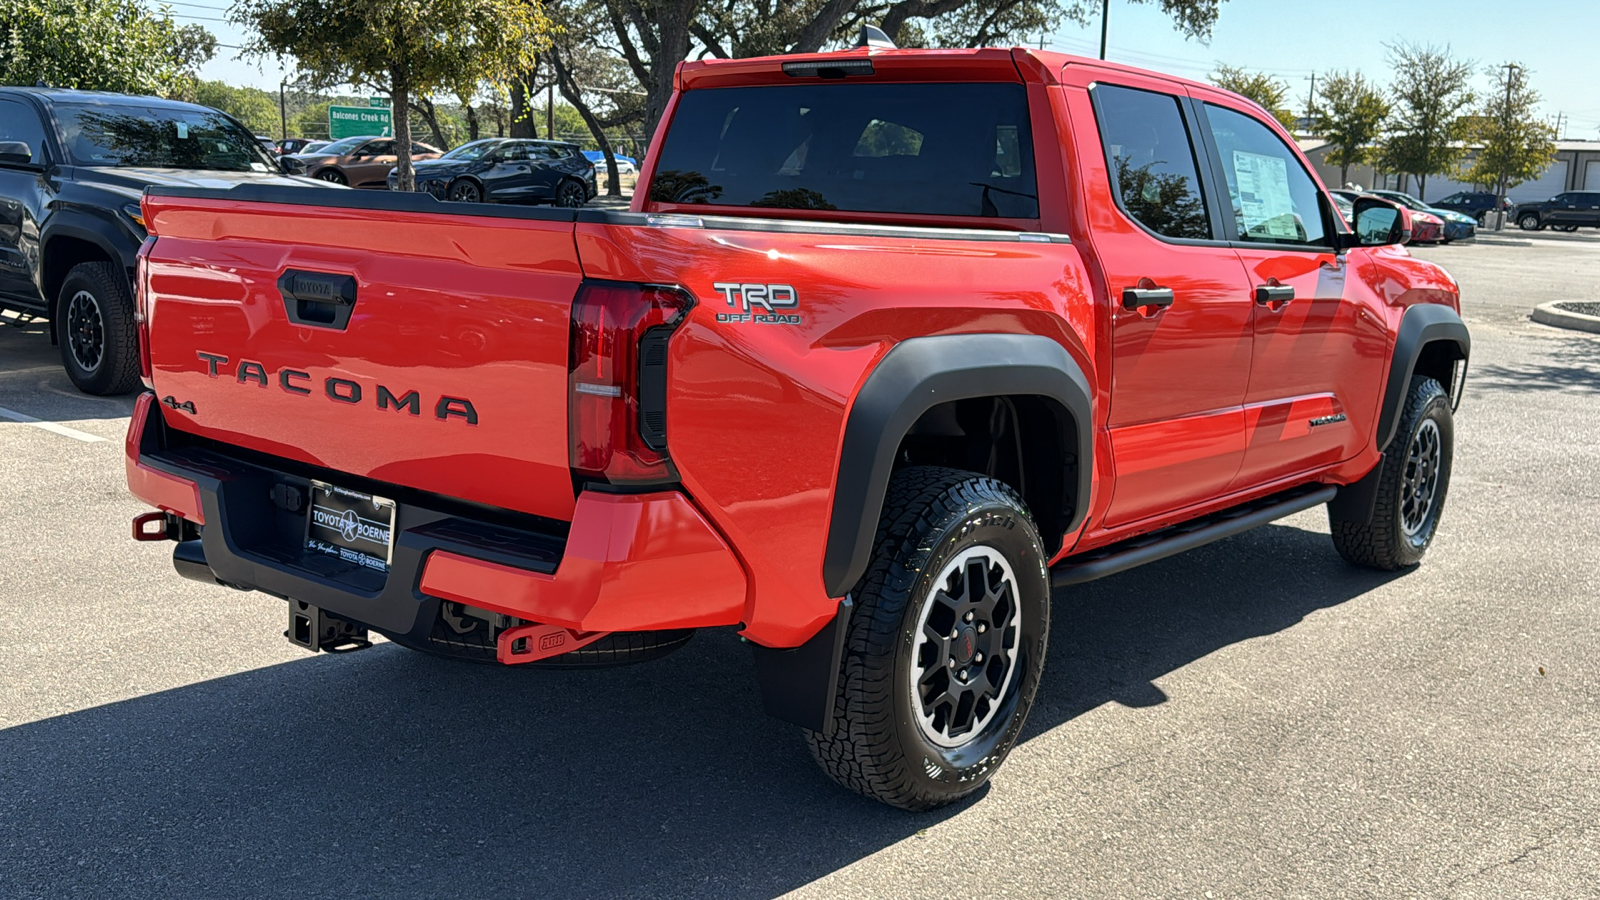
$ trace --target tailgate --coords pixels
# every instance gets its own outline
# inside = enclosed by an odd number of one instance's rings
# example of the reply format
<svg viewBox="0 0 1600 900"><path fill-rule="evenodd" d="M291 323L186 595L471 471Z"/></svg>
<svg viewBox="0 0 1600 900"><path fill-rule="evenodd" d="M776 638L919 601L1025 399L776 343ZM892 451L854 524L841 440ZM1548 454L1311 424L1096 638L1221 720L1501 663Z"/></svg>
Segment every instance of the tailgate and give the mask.
<svg viewBox="0 0 1600 900"><path fill-rule="evenodd" d="M558 519L570 519L574 501L567 440L567 373L569 310L580 280L570 212L485 206L468 214L445 213L428 198L325 189L251 188L230 191L154 190L143 202L155 243L148 250L146 289L153 385L170 427L276 456L451 497Z"/></svg>

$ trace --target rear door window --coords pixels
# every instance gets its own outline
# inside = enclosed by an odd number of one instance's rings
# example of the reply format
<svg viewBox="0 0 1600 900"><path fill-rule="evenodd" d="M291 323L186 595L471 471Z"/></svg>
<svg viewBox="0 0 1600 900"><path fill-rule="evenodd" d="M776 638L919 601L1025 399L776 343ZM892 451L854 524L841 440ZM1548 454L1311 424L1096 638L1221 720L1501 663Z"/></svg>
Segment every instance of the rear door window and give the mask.
<svg viewBox="0 0 1600 900"><path fill-rule="evenodd" d="M1201 190L1194 150L1175 96L1100 83L1092 90L1112 183L1125 213L1158 235L1183 239L1208 239L1213 237Z"/></svg>
<svg viewBox="0 0 1600 900"><path fill-rule="evenodd" d="M684 92L668 130L649 195L653 201L667 203L981 217L1038 218L1038 201L1025 90L1021 84L985 83L866 84L857 82L704 89Z"/></svg>

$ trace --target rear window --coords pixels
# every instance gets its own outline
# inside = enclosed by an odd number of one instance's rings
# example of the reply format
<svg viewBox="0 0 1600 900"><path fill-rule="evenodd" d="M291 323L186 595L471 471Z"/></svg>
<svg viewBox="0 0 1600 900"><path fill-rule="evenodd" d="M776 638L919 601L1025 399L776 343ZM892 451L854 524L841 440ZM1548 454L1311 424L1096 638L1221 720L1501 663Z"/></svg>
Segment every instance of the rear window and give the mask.
<svg viewBox="0 0 1600 900"><path fill-rule="evenodd" d="M1021 84L989 83L869 84L844 82L694 90L683 93L669 127L649 195L655 202L728 206L983 217L1037 218L1038 204L1025 91Z"/></svg>

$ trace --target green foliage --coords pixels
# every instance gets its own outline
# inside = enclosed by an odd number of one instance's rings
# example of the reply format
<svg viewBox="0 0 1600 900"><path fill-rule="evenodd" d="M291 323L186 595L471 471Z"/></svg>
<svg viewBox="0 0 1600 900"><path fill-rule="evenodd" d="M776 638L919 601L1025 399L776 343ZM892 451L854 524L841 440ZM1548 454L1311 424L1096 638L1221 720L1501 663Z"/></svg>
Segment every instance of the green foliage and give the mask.
<svg viewBox="0 0 1600 900"><path fill-rule="evenodd" d="M184 99L225 112L237 119L255 134L277 136L281 127L280 114L277 96L256 88L231 86L219 81L199 81Z"/></svg>
<svg viewBox="0 0 1600 900"><path fill-rule="evenodd" d="M1219 87L1241 95L1255 102L1272 115L1286 130L1293 131L1296 123L1296 116L1288 106L1288 84L1277 78L1263 73L1254 73L1239 67L1219 64L1210 76L1210 80Z"/></svg>
<svg viewBox="0 0 1600 900"><path fill-rule="evenodd" d="M1321 95L1313 103L1312 114L1317 132L1332 146L1326 157L1328 164L1341 167L1340 184L1346 183L1349 167L1369 162L1376 155L1373 145L1379 138L1384 120L1390 115L1390 107L1380 91L1365 80L1361 73L1336 71L1323 81Z"/></svg>
<svg viewBox="0 0 1600 900"><path fill-rule="evenodd" d="M501 83L534 65L538 51L547 45L551 25L539 0L238 0L229 18L254 32L246 48L247 56L292 56L311 87L328 87L340 84L370 85L391 95L395 111L400 187L407 191L414 187L408 110L412 97L441 92L470 96L482 82Z"/></svg>
<svg viewBox="0 0 1600 900"><path fill-rule="evenodd" d="M216 44L213 36L198 25L179 26L164 9L155 13L137 0L0 0L0 84L32 85L41 81L50 86L164 96L180 95L193 83L195 71L214 55Z"/></svg>
<svg viewBox="0 0 1600 900"><path fill-rule="evenodd" d="M1467 127L1474 141L1482 144L1482 149L1462 175L1469 183L1492 186L1501 197L1508 189L1538 177L1554 161L1556 150L1554 129L1535 114L1541 96L1527 84L1525 67L1517 65L1510 68L1502 67L1493 70L1496 88L1486 95L1475 116L1467 117Z"/></svg>
<svg viewBox="0 0 1600 900"><path fill-rule="evenodd" d="M1388 171L1417 175L1420 181L1419 194L1424 193L1428 175L1453 173L1465 151L1464 141L1467 136L1462 114L1475 100L1470 87L1473 63L1452 58L1449 49L1402 43L1389 47L1390 62L1394 69L1392 118L1389 123L1390 136L1381 149L1379 165Z"/></svg>

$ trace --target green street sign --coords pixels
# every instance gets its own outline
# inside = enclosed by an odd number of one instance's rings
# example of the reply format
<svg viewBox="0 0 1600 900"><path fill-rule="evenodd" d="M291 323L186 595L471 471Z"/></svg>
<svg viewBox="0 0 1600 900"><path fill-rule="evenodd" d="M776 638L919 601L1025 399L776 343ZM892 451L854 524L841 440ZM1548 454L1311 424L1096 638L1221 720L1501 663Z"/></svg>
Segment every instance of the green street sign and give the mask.
<svg viewBox="0 0 1600 900"><path fill-rule="evenodd" d="M390 105L387 98L378 96L369 97L369 107L378 108L387 107Z"/></svg>
<svg viewBox="0 0 1600 900"><path fill-rule="evenodd" d="M371 135L391 136L393 132L392 113L388 108L337 106L329 106L329 128L330 140L337 140L348 137Z"/></svg>

